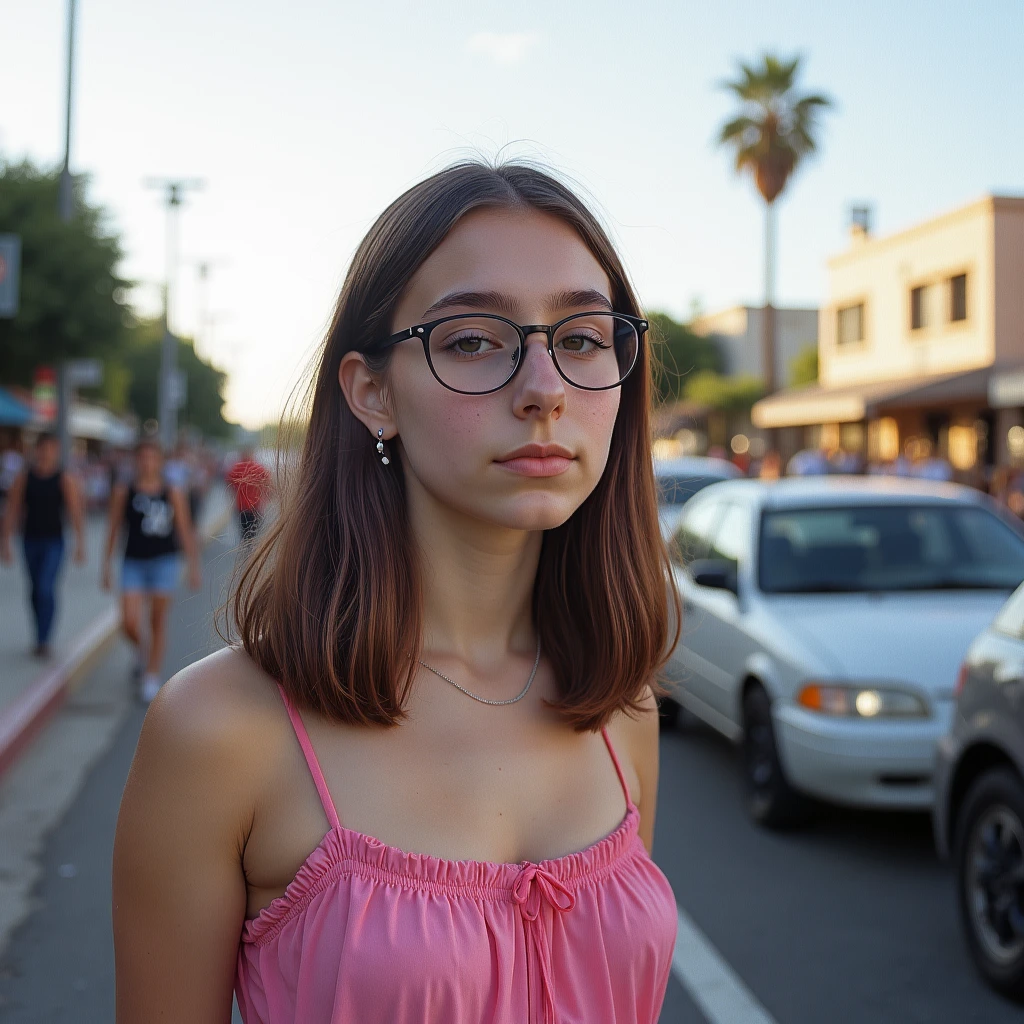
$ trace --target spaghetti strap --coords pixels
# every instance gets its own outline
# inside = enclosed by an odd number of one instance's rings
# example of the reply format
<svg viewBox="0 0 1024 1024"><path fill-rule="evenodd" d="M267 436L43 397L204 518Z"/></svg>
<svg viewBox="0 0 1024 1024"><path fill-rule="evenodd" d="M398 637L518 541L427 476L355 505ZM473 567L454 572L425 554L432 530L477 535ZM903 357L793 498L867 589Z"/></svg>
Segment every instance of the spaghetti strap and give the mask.
<svg viewBox="0 0 1024 1024"><path fill-rule="evenodd" d="M630 792L621 765L606 728L602 728L601 732L615 768L619 780L625 797L628 809L632 809L634 806Z"/></svg>
<svg viewBox="0 0 1024 1024"><path fill-rule="evenodd" d="M325 812L332 829L341 829L340 821L317 757L299 712L292 703L282 686L278 684L279 691L293 728L306 760L311 775L315 784Z"/></svg>

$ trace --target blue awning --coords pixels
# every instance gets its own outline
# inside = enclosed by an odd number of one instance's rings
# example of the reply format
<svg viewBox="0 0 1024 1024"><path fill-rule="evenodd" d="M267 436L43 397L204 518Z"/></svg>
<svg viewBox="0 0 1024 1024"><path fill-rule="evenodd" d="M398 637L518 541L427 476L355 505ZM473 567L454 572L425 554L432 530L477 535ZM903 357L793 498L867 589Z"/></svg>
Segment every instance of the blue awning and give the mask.
<svg viewBox="0 0 1024 1024"><path fill-rule="evenodd" d="M14 397L11 393L0 387L0 426L23 426L29 423L34 416L30 406Z"/></svg>

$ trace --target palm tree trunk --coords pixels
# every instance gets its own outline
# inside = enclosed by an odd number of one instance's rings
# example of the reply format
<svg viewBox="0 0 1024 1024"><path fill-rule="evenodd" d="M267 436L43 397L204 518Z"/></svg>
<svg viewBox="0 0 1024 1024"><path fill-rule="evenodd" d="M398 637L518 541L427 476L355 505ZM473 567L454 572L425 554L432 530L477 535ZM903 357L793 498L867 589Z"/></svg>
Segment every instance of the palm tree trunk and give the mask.
<svg viewBox="0 0 1024 1024"><path fill-rule="evenodd" d="M776 223L774 202L767 202L766 207L765 246L765 297L762 321L762 372L766 394L772 394L777 388L776 371L776 322L774 305L775 277L775 245Z"/></svg>

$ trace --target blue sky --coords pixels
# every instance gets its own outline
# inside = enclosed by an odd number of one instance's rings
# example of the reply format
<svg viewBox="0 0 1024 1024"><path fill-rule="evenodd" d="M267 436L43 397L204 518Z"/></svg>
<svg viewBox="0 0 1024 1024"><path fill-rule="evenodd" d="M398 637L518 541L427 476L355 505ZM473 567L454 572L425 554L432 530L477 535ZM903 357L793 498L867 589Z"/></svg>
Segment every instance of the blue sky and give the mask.
<svg viewBox="0 0 1024 1024"><path fill-rule="evenodd" d="M127 0L80 0L72 169L92 173L92 197L106 205L126 241L125 273L140 283L134 297L143 310L155 309L163 262L163 214L157 196L141 184L151 174L201 177L206 188L189 201L181 221L182 265L174 318L181 331L194 331L201 315L195 265L204 258L213 264L207 299L213 326L200 334L200 348L230 372L228 413L252 425L275 416L322 331L348 261L362 234L384 206L411 183L460 156L506 150L546 161L581 184L611 227L646 305L686 315L694 298L706 309L760 300L763 212L749 180L739 180L712 140L732 101L715 85L734 70L735 60L769 50L805 54L803 86L833 95L837 108L826 120L821 154L798 174L779 209L779 302L814 305L824 295L824 260L844 247L848 206L857 200L873 204L876 231L889 232L992 191L1024 195L1024 120L1019 65L1024 46L1024 4L1021 0L864 2L842 5L780 0L536 2L340 2L329 0L177 0L173 5ZM65 0L0 0L0 153L56 164L62 147Z"/></svg>

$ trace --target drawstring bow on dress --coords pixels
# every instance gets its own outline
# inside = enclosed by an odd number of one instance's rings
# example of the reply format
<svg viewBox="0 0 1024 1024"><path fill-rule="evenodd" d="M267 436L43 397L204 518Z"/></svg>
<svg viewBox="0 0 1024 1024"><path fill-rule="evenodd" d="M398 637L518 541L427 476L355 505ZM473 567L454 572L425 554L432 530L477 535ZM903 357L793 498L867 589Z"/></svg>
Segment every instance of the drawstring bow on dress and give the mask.
<svg viewBox="0 0 1024 1024"><path fill-rule="evenodd" d="M550 948L547 931L541 918L541 908L546 901L553 909L563 913L572 910L575 905L575 896L552 873L536 864L526 862L513 884L512 896L519 908L528 942L539 963L544 1006L544 1024L555 1024L555 1012L550 969Z"/></svg>

